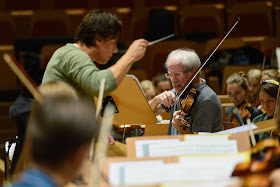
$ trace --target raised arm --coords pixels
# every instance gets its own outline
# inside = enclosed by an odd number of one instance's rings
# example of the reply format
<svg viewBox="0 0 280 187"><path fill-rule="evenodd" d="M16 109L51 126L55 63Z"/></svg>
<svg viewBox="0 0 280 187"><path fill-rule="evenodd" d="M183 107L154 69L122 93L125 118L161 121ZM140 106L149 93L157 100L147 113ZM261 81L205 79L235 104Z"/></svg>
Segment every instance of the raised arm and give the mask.
<svg viewBox="0 0 280 187"><path fill-rule="evenodd" d="M112 71L116 81L116 84L119 85L123 79L126 74L127 74L134 62L135 62L141 59L145 54L146 48L148 45L148 41L147 41L144 39L137 39L139 40L135 40L130 46L127 51L117 62L117 63L110 67L111 71Z"/></svg>

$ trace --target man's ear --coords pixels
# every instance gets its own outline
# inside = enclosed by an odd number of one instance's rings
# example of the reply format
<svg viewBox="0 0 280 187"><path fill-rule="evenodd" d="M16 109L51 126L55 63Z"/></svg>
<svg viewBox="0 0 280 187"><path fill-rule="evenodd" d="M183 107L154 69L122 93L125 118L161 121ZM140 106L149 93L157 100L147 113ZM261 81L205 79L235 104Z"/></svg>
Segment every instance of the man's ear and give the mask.
<svg viewBox="0 0 280 187"><path fill-rule="evenodd" d="M96 38L95 41L96 46L100 47L102 43L102 39L98 38Z"/></svg>

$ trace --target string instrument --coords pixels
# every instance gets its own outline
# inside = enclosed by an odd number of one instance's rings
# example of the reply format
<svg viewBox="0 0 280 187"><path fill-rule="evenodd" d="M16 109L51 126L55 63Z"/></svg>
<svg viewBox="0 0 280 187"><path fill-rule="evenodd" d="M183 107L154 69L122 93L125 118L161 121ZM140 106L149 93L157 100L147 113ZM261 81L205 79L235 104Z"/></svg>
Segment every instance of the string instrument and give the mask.
<svg viewBox="0 0 280 187"><path fill-rule="evenodd" d="M185 129L190 127L190 123L189 125L188 121L190 118L190 114L189 112L193 104L195 99L196 91L194 88L191 88L188 93L187 96L180 101L182 109L182 111L180 117L182 123L182 127L184 131Z"/></svg>
<svg viewBox="0 0 280 187"><path fill-rule="evenodd" d="M243 124L240 123L240 119L239 121L236 112L232 112L228 117L228 119L232 122L236 124L239 124L240 126L246 123L246 120L251 117L251 114L249 108L250 108L250 104L245 102L242 105L237 108L237 107L235 108L239 111L236 111L241 115L239 116L243 119L241 119L243 122Z"/></svg>
<svg viewBox="0 0 280 187"><path fill-rule="evenodd" d="M251 161L248 163L241 163L237 164L232 174L232 176L238 176L243 178L242 186L271 186L273 182L274 181L270 181L270 173L275 169L280 167L280 153L279 140L274 138L270 138L261 141L256 144L256 146L252 147L251 150Z"/></svg>
<svg viewBox="0 0 280 187"><path fill-rule="evenodd" d="M219 47L231 32L235 27L238 23L240 19L240 17L238 17L236 22L235 22L231 28L227 33L218 43L210 54L204 61L198 69L193 73L191 77L185 84L179 92L177 93L175 102L172 104L175 105L180 104L182 109L181 117L180 117L182 122L182 126L184 130L188 127L189 127L189 124L186 122L189 120L189 116L188 114L194 101L194 97L196 93L195 89L191 87L191 84L195 78L213 55ZM167 111L170 111L170 108L168 108L161 103L162 107Z"/></svg>

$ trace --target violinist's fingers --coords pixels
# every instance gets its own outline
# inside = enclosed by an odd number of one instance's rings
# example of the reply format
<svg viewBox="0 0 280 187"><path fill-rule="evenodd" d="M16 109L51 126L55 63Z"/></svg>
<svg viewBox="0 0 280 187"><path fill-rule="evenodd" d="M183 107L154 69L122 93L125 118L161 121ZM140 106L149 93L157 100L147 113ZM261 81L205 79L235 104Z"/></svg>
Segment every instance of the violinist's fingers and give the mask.
<svg viewBox="0 0 280 187"><path fill-rule="evenodd" d="M160 96L162 102L165 106L170 107L172 106L175 99L175 94L173 92L169 91L164 91L166 92L163 92Z"/></svg>
<svg viewBox="0 0 280 187"><path fill-rule="evenodd" d="M181 120L180 119L180 115L181 111L177 111L175 112L174 112L172 120L172 124L176 127L180 127L182 124Z"/></svg>
<svg viewBox="0 0 280 187"><path fill-rule="evenodd" d="M276 169L272 171L269 177L271 183L275 186L280 186L280 169Z"/></svg>

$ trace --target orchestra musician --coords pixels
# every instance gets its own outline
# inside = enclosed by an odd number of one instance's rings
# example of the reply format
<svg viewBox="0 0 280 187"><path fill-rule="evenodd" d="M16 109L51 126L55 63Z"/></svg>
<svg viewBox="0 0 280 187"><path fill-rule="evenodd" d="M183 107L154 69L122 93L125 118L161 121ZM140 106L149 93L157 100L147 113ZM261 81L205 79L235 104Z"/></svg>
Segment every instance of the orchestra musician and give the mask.
<svg viewBox="0 0 280 187"><path fill-rule="evenodd" d="M247 118L250 118L251 121L257 116L263 113L255 107L251 106L246 100L248 91L248 82L243 71L238 73L235 73L230 76L226 81L227 93L229 97L229 99L233 104L234 106L229 107L225 108L226 112L227 121L232 122L236 124L242 125L247 123L246 122ZM237 110L238 108L238 112L234 112L235 107Z"/></svg>
<svg viewBox="0 0 280 187"><path fill-rule="evenodd" d="M156 90L156 93L157 95L165 91L170 91L172 89L172 85L170 79L168 78L163 74L159 74L153 78L153 83Z"/></svg>
<svg viewBox="0 0 280 187"><path fill-rule="evenodd" d="M43 77L42 83L46 83L51 81L60 80L67 82L82 96L94 103L93 96L99 96L100 81L104 78L106 79L105 90L105 95L113 91L120 83L133 64L135 62L139 60L144 56L148 42L144 39L138 39L132 43L125 54L112 66L107 69L101 70L94 64L94 62L98 64L105 64L109 61L113 54L118 52L117 41L122 31L120 19L119 21L116 16L104 10L93 10L86 15L77 30L74 40L75 43L69 43L62 47L56 50L48 64Z"/></svg>
<svg viewBox="0 0 280 187"><path fill-rule="evenodd" d="M262 81L259 92L259 97L261 101L261 104L263 108L265 111L265 113L259 115L253 119L254 124L255 123L271 119L274 117L275 107L276 109L276 103L278 92L279 86L279 82L275 80L270 79L268 80ZM258 134L258 141L268 138L270 134L267 132L262 133Z"/></svg>
<svg viewBox="0 0 280 187"><path fill-rule="evenodd" d="M247 75L248 85L249 83L248 92L248 98L247 96L248 101L252 106L257 107L261 104L260 101L259 97L258 99L258 95L261 79L261 70L257 69L252 69L248 71Z"/></svg>
<svg viewBox="0 0 280 187"><path fill-rule="evenodd" d="M18 187L23 186L27 187L44 186L65 186L68 182L76 180L80 176L82 175L83 168L88 160L90 147L93 138L97 136L100 126L94 115L95 111L93 105L87 101L80 100L77 94L73 88L64 82L51 82L42 86L40 89L44 98L40 101L34 100L28 124L26 144L30 146L28 157L28 164L26 169L17 180L13 182L12 187Z"/></svg>
<svg viewBox="0 0 280 187"><path fill-rule="evenodd" d="M153 99L155 97L156 93L154 86L152 82L153 81L148 80L144 80L140 82L142 88L147 99L147 101L149 101Z"/></svg>
<svg viewBox="0 0 280 187"><path fill-rule="evenodd" d="M190 85L194 88L196 92L194 96L194 101L188 112L190 117L187 120L188 124L190 125L189 128L184 128L182 121L180 119L183 113L180 104L173 104L176 98L176 96L188 81L194 73L200 67L201 63L199 58L195 51L191 49L178 49L173 51L169 54L165 63L167 70L166 76L171 80L173 88L171 91L166 91L158 95L152 100L149 103L152 109L156 115L160 115L164 111L163 104L165 108L171 107L171 118L168 131L168 135L173 135L189 133L202 132L214 132L222 130L223 123L222 122L222 108L221 103L217 95L210 87L206 85L206 81L200 78L198 74Z"/></svg>

